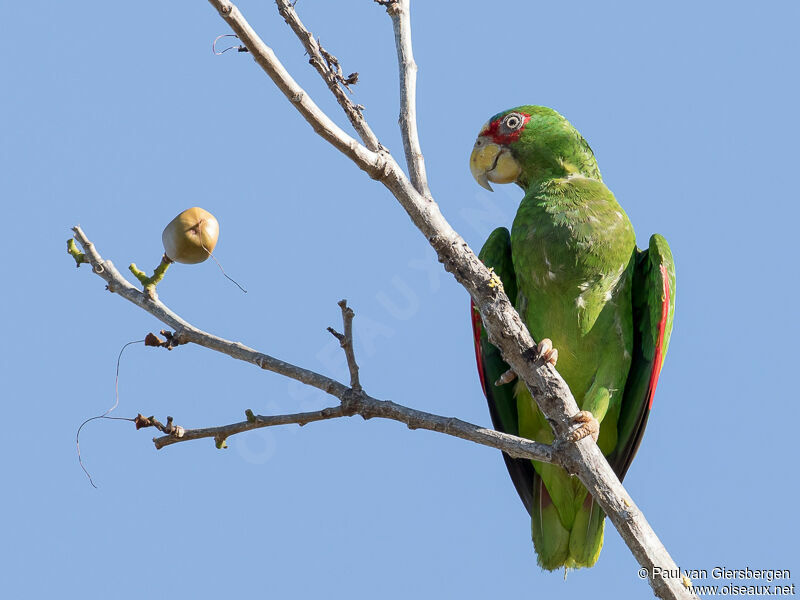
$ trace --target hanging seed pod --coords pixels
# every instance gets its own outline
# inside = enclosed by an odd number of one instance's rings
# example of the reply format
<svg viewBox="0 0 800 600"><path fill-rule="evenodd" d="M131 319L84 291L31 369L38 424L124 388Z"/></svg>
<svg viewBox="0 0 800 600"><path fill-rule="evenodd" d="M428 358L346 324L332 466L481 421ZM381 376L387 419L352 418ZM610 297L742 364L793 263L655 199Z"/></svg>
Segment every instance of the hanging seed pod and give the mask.
<svg viewBox="0 0 800 600"><path fill-rule="evenodd" d="M177 216L167 225L162 234L162 240L166 255L171 261L187 264L194 264L202 262L210 256L216 245L219 233L219 224L216 218L209 212L199 207L194 207L184 211Z"/></svg>

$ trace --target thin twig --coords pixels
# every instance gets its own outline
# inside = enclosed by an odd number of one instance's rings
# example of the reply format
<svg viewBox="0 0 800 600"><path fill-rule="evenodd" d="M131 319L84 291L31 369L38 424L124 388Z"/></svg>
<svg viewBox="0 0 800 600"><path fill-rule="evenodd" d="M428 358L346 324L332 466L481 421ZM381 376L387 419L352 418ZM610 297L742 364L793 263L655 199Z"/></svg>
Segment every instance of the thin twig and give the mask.
<svg viewBox="0 0 800 600"><path fill-rule="evenodd" d="M200 429L185 429L182 437L168 436L154 438L154 445L159 449L169 445L195 439L212 437L216 440L225 439L235 434L259 428L296 423L302 426L310 422L359 415L365 419L378 418L393 420L406 424L409 429L422 429L441 433L504 451L514 458L525 458L547 462L556 462L558 453L552 446L485 428L451 417L446 417L412 409L389 401L378 400L364 394L352 394L342 405L312 412L269 416L254 415L248 410L248 420L224 426Z"/></svg>
<svg viewBox="0 0 800 600"><path fill-rule="evenodd" d="M317 134L360 165L373 177L377 177L383 172L385 164L385 150L372 151L347 134L327 116L293 78L277 58L271 48L266 45L243 16L237 7L228 0L209 0L250 52L256 62L272 80L278 88L296 108ZM363 121L359 111L357 120Z"/></svg>
<svg viewBox="0 0 800 600"><path fill-rule="evenodd" d="M350 388L356 392L361 392L362 389L359 378L359 367L356 361L353 344L352 325L353 319L355 315L353 310L347 306L347 301L344 299L337 304L341 307L343 323L344 334L339 333L331 327L328 327L328 331L338 339L345 354L350 374Z"/></svg>
<svg viewBox="0 0 800 600"><path fill-rule="evenodd" d="M321 44L303 24L296 12L293 4L286 0L275 0L280 14L295 33L310 57L309 61L326 83L365 145L369 150L378 151L380 146L377 138L361 114L362 107L354 103L344 92L340 86L342 84L349 88L349 84L354 82L351 78L357 79L357 72L345 78L337 58L322 48Z"/></svg>
<svg viewBox="0 0 800 600"><path fill-rule="evenodd" d="M169 435L152 439L157 450L166 446L181 442L211 437L217 440L224 440L233 435L259 428L290 424L297 424L301 426L311 422L345 416L341 405L317 411L292 414L269 416L254 415L251 410L246 412L248 420L223 426L184 430L183 436L179 438Z"/></svg>
<svg viewBox="0 0 800 600"><path fill-rule="evenodd" d="M418 134L416 108L416 91L417 65L414 59L411 38L410 7L409 0L392 0L380 3L385 7L392 20L396 46L400 84L400 114L399 121L410 180L417 191L427 198L432 198L428 185L424 158L421 148Z"/></svg>
<svg viewBox="0 0 800 600"><path fill-rule="evenodd" d="M157 448L184 441L205 437L229 436L244 431L264 427L294 423L302 425L314 421L357 415L361 415L364 419L381 418L393 420L404 423L411 429L423 429L442 433L501 450L516 458L527 458L549 462L556 460L556 453L552 446L488 429L451 417L446 417L412 409L392 402L379 400L363 394L359 395L354 394L345 404L315 412L290 415L256 416L252 420L221 427L194 430L186 429L183 438L158 438L154 440Z"/></svg>

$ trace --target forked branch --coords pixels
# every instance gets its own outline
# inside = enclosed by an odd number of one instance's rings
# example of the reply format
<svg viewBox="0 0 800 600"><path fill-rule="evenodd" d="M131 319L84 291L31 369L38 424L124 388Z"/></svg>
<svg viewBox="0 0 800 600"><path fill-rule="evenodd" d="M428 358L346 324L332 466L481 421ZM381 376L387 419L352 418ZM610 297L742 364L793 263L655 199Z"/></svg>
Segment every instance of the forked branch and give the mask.
<svg viewBox="0 0 800 600"><path fill-rule="evenodd" d="M350 366L351 387L316 372L285 362L236 342L224 339L206 332L190 324L171 310L159 298L152 298L137 289L121 275L112 262L103 258L78 225L73 230L75 238L83 249L84 261L92 266L94 273L106 281L108 290L139 306L176 331L168 337L168 344L154 342L148 345L175 348L186 343L194 343L285 376L322 390L340 401L340 406L319 411L286 415L259 416L248 413L246 421L218 427L195 429L172 426L172 419L168 420L170 434L153 440L157 448L201 438L214 438L218 446L229 436L253 429L294 423L302 425L310 422L360 414L364 419L385 418L405 423L410 429L423 429L443 433L502 450L512 456L550 462L555 461L555 452L551 446L488 429L457 419L419 411L393 402L377 399L364 393L358 381L358 370L352 345L353 313L344 300L339 303L342 313L344 334L337 333ZM154 426L164 432L164 427L154 420L150 423L142 422L139 426Z"/></svg>
<svg viewBox="0 0 800 600"><path fill-rule="evenodd" d="M355 392L361 392L362 389L359 378L359 368L355 358L353 343L352 326L355 314L353 310L347 306L347 302L343 299L338 304L342 311L344 333L342 334L331 327L328 327L328 331L339 340L340 344L344 351L351 377L350 387Z"/></svg>
<svg viewBox="0 0 800 600"><path fill-rule="evenodd" d="M358 74L354 73L347 77L343 75L338 59L324 49L318 39L305 27L294 9L294 3L284 0L276 0L279 12L300 40L309 56L309 62L317 71L326 83L365 145L369 150L376 151L381 147L377 138L361 114L362 107L354 103L343 90L341 85L349 86L357 81Z"/></svg>

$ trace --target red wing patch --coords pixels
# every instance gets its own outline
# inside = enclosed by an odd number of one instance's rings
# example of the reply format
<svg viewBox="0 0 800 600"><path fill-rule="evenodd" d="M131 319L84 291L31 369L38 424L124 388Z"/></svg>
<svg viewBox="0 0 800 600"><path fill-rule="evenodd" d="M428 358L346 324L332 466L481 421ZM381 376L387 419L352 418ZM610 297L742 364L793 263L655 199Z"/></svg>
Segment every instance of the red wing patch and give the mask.
<svg viewBox="0 0 800 600"><path fill-rule="evenodd" d="M663 362L663 345L668 318L671 293L669 279L666 266L661 263L660 270L662 276L663 298L661 314L661 318L658 325L658 337L656 343L654 360L648 387L648 411L652 408L653 399Z"/></svg>
<svg viewBox="0 0 800 600"><path fill-rule="evenodd" d="M483 391L486 391L485 378L480 341L482 329L482 324L479 312L476 308L472 299L470 299L470 306L471 320L473 332L475 353L478 372Z"/></svg>

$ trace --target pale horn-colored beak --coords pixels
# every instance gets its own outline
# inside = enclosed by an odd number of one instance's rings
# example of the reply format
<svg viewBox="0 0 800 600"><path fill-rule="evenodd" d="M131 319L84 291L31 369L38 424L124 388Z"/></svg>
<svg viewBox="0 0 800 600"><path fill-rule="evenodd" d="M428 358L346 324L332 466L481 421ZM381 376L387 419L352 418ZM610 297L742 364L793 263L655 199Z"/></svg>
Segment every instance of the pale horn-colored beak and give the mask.
<svg viewBox="0 0 800 600"><path fill-rule="evenodd" d="M470 169L473 176L479 185L489 191L494 191L490 185L487 174L495 165L496 160L501 150L500 146L488 141L486 138L478 137L470 157Z"/></svg>
<svg viewBox="0 0 800 600"><path fill-rule="evenodd" d="M502 183L515 182L521 171L519 165L508 148L489 141L486 137L479 136L476 142L470 157L470 170L477 183L489 191L493 191L489 182Z"/></svg>

